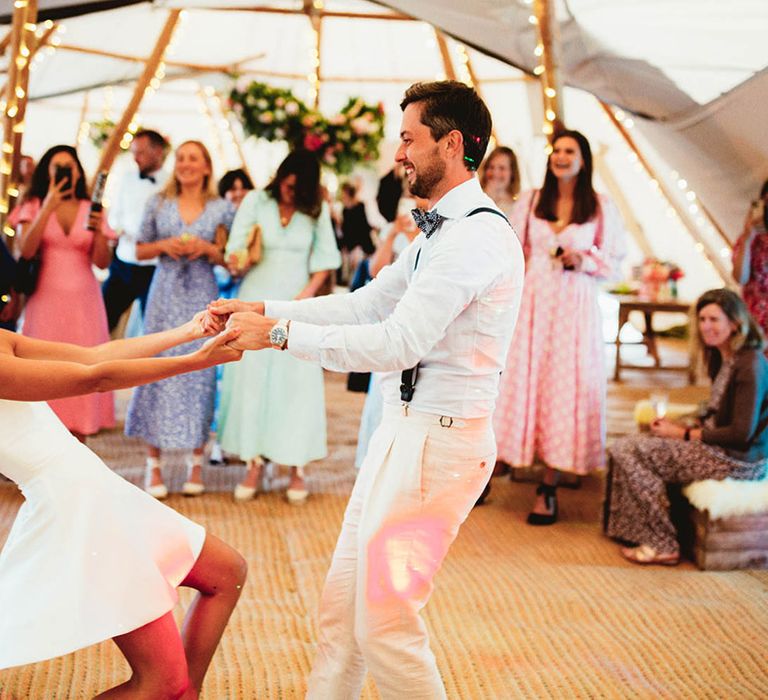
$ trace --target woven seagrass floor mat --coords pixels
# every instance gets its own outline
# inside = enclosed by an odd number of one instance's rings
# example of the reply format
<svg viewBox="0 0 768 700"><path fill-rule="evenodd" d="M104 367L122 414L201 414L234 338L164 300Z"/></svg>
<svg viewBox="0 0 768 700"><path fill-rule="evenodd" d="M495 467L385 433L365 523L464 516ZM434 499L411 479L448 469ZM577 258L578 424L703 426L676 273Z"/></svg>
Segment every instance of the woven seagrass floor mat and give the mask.
<svg viewBox="0 0 768 700"><path fill-rule="evenodd" d="M598 528L603 480L597 476L584 479L581 488L561 490L561 522L550 528L530 528L523 523L531 501L533 485L495 478L490 503L472 512L437 579L435 592L424 614L450 699L565 698L768 698L768 667L764 650L768 633L768 572L701 573L688 562L674 568L643 568L624 562ZM275 475L273 490L246 504L235 504L228 492L242 474L243 466L205 468L210 493L195 500L173 495L166 503L201 523L243 553L249 561L249 580L208 674L202 695L205 700L301 699L313 654L318 598L353 478L352 462L362 396L347 394L339 377L327 377L330 457L307 470L313 495L303 507L291 507L282 498L286 475ZM0 672L0 700L88 698L128 677L127 665L110 641L57 660ZM141 445L114 430L94 438L89 444L126 478L139 483L143 460ZM630 430L633 401L648 391L611 385L608 408L609 436ZM4 539L22 499L11 483L0 484L0 540ZM178 488L183 478L182 453L168 454L169 487ZM184 591L178 611L179 618L192 596ZM379 698L369 680L363 698Z"/></svg>

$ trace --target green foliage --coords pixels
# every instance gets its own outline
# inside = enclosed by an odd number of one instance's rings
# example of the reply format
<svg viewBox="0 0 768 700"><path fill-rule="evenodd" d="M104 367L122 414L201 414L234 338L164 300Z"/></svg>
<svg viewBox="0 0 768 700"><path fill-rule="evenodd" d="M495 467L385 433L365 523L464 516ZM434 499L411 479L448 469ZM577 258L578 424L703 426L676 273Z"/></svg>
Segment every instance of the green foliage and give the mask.
<svg viewBox="0 0 768 700"><path fill-rule="evenodd" d="M287 141L293 148L302 147L316 153L321 163L340 174L346 174L359 164L373 164L379 158L379 148L384 135L384 113L382 104L375 105L367 104L360 98L352 97L340 112L330 118L326 118L318 111L310 108L289 90L270 86L256 81L237 83L230 93L231 110L240 120L246 133L251 136L272 141Z"/></svg>

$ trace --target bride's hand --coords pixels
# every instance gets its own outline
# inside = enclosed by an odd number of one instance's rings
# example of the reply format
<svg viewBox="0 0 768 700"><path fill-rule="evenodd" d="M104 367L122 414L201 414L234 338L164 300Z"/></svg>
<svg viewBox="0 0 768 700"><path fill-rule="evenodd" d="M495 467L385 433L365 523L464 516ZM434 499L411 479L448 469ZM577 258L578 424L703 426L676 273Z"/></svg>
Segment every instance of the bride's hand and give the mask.
<svg viewBox="0 0 768 700"><path fill-rule="evenodd" d="M243 350L232 347L229 343L234 342L240 335L242 331L238 328L230 328L223 331L206 341L202 347L197 351L205 360L207 366L241 360Z"/></svg>
<svg viewBox="0 0 768 700"><path fill-rule="evenodd" d="M225 326L225 322L219 319L219 317L215 316L206 309L195 314L191 320L186 323L183 327L191 339L195 340L217 334L223 330Z"/></svg>
<svg viewBox="0 0 768 700"><path fill-rule="evenodd" d="M226 322L232 313L247 312L253 312L264 315L264 302L248 302L237 299L228 299L220 298L208 304L207 310L216 316L220 317L222 322Z"/></svg>

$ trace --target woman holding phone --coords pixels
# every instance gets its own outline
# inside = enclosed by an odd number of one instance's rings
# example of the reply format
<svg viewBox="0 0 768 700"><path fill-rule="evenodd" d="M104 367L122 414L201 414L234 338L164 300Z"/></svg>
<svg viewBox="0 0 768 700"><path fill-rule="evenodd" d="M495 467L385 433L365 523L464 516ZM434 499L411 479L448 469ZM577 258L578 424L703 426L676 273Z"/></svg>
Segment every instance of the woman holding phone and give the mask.
<svg viewBox="0 0 768 700"><path fill-rule="evenodd" d="M103 269L110 265L111 253L107 239L113 236L101 211L91 213L85 175L75 149L66 145L58 145L51 148L44 154L34 171L29 189L11 217L11 223L16 226L21 242L21 257L27 259L39 258L40 266L37 284L26 305L22 334L34 338L93 346L107 341L109 337L105 310L98 282L92 271L93 264ZM114 424L114 405L112 393L107 392L57 399L50 402L51 407L67 428L80 440Z"/></svg>

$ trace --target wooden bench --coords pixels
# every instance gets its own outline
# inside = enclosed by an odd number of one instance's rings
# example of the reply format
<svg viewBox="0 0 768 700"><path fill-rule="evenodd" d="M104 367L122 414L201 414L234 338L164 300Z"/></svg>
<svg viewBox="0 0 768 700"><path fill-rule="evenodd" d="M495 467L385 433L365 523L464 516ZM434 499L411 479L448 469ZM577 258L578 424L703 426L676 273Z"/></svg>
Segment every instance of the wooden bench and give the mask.
<svg viewBox="0 0 768 700"><path fill-rule="evenodd" d="M673 521L676 525L683 555L693 560L701 570L714 571L741 569L768 569L768 512L728 516L713 518L708 510L700 510L692 505L684 495L680 487L670 487L670 500L672 507Z"/></svg>

